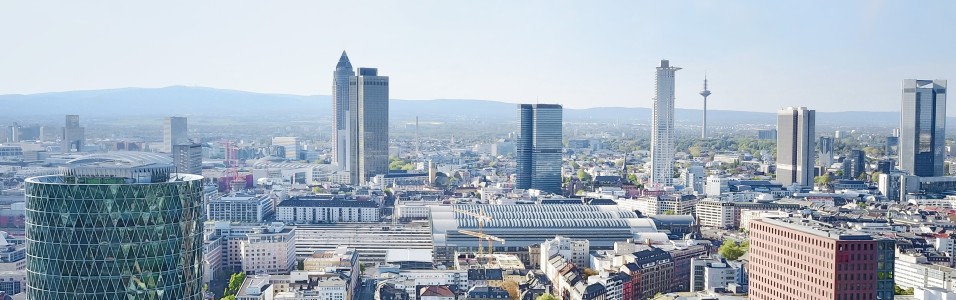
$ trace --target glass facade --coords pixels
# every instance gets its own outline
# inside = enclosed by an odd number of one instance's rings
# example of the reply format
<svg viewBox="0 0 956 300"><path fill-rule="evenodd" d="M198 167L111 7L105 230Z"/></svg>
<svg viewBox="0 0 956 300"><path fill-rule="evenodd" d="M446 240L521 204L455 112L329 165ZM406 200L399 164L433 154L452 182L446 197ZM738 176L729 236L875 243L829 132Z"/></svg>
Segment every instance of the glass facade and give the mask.
<svg viewBox="0 0 956 300"><path fill-rule="evenodd" d="M562 117L563 109L561 105L551 104L520 104L518 108L519 121L516 163L516 188L523 189L536 189L557 194L561 193L561 174L563 145L562 134Z"/></svg>
<svg viewBox="0 0 956 300"><path fill-rule="evenodd" d="M175 179L146 183L114 183L108 180L86 180L82 183L67 183L62 175L29 178L26 183L26 221L28 298L35 300L74 299L202 299L202 192L201 175L180 175Z"/></svg>
<svg viewBox="0 0 956 300"><path fill-rule="evenodd" d="M901 169L912 175L924 177L944 176L946 103L946 80L926 80L906 79L903 83L903 93L899 142L898 150L900 159L899 164Z"/></svg>

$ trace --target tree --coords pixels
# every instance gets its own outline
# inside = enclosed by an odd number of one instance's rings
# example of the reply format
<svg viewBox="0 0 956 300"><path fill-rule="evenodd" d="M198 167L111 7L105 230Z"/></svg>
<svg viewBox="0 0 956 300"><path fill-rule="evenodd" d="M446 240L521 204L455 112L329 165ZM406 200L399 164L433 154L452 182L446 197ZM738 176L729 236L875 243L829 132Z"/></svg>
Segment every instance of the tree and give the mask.
<svg viewBox="0 0 956 300"><path fill-rule="evenodd" d="M244 272L239 272L231 275L227 286L224 291L224 296L234 295L238 292L246 276Z"/></svg>
<svg viewBox="0 0 956 300"><path fill-rule="evenodd" d="M536 300L561 300L559 299L553 295L546 293L536 298Z"/></svg>
<svg viewBox="0 0 956 300"><path fill-rule="evenodd" d="M513 280L510 279L505 281L501 284L501 288L507 291L509 295L509 297L513 300L517 300L520 296L519 285Z"/></svg>
<svg viewBox="0 0 956 300"><path fill-rule="evenodd" d="M236 297L233 295L229 295L227 296L226 296L220 299L221 300L236 300Z"/></svg>
<svg viewBox="0 0 956 300"><path fill-rule="evenodd" d="M577 173L579 180L587 182L591 181L592 179L591 175L583 170L584 169L579 169Z"/></svg>
<svg viewBox="0 0 956 300"><path fill-rule="evenodd" d="M907 289L903 289L899 286L895 284L894 285L894 294L897 295L913 295L914 293L914 288L911 287Z"/></svg>
<svg viewBox="0 0 956 300"><path fill-rule="evenodd" d="M589 277L592 276L600 274L596 271L590 268L584 268L582 272L583 276L585 280Z"/></svg>
<svg viewBox="0 0 956 300"><path fill-rule="evenodd" d="M726 241L719 247L718 251L720 255L728 260L734 261L738 259L746 253L749 247L749 243L744 242L747 247L736 242L732 241Z"/></svg>

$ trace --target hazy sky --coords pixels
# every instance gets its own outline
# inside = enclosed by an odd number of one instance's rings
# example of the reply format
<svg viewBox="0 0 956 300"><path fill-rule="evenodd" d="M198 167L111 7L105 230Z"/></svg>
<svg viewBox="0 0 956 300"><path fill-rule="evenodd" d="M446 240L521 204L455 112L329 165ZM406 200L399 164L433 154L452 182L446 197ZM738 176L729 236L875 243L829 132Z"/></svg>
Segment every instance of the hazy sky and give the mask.
<svg viewBox="0 0 956 300"><path fill-rule="evenodd" d="M0 1L0 94L128 87L154 87L190 85L261 92L313 95L330 94L332 70L342 50L347 50L354 66L376 67L390 77L392 99L460 98L524 102L560 103L573 108L602 106L651 107L655 68L663 58L684 69L677 73L677 107L700 108L700 91L705 70L711 82L710 108L771 112L783 106L805 106L822 111L866 110L898 111L902 78L956 79L956 1L438 1L93 1ZM950 103L950 116L956 112L956 103Z"/></svg>

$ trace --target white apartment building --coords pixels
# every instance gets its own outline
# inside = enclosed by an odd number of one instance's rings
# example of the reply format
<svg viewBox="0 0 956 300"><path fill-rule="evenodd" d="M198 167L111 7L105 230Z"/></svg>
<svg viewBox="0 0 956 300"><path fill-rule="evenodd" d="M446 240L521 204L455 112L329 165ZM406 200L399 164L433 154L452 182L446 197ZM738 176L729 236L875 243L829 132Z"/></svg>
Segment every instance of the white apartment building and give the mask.
<svg viewBox="0 0 956 300"><path fill-rule="evenodd" d="M948 267L931 264L927 262L926 258L921 255L915 254L898 254L894 263L895 283L904 289L911 288L939 288L948 289L953 288L949 283L956 278L956 269Z"/></svg>
<svg viewBox="0 0 956 300"><path fill-rule="evenodd" d="M711 291L717 288L725 288L729 284L735 283L739 269L719 259L702 257L703 258L691 258L691 275L690 292L707 291Z"/></svg>
<svg viewBox="0 0 956 300"><path fill-rule="evenodd" d="M553 255L559 255L580 268L588 267L590 262L589 250L590 244L588 240L584 239L572 239L560 236L556 236L554 239L548 240L542 243L540 249L540 266L546 266Z"/></svg>
<svg viewBox="0 0 956 300"><path fill-rule="evenodd" d="M374 201L366 200L341 200L335 199L331 200L319 199L289 199L280 203L277 208L276 219L280 221L314 224L327 223L349 223L380 222L380 212L378 204Z"/></svg>
<svg viewBox="0 0 956 300"><path fill-rule="evenodd" d="M735 208L732 202L709 198L707 198L700 201L696 204L696 215L701 226L723 229L729 229L734 227L735 221Z"/></svg>
<svg viewBox="0 0 956 300"><path fill-rule="evenodd" d="M274 208L273 204L273 200L266 195L235 195L213 198L206 201L207 220L216 221L246 222L251 223L262 222L273 213Z"/></svg>
<svg viewBox="0 0 956 300"><path fill-rule="evenodd" d="M716 175L711 175L707 177L705 187L705 192L708 197L719 197L721 194L729 192L729 178L723 178Z"/></svg>
<svg viewBox="0 0 956 300"><path fill-rule="evenodd" d="M288 227L281 223L276 222L269 225L256 228L254 232L247 234L247 239L240 242L240 249L242 260L242 270L248 274L283 274L289 272L294 268L296 263L295 246L295 227Z"/></svg>

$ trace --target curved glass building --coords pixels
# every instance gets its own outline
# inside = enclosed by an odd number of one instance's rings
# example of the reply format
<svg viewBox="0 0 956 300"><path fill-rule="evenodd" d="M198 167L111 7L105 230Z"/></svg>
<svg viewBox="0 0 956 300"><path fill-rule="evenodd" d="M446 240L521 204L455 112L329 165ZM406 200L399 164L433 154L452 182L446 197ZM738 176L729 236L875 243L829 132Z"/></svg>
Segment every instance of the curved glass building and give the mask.
<svg viewBox="0 0 956 300"><path fill-rule="evenodd" d="M27 298L34 300L77 299L202 299L202 177L197 175L177 174L170 158L148 153L120 152L89 156L71 161L61 168L60 175L34 177L26 180Z"/></svg>

